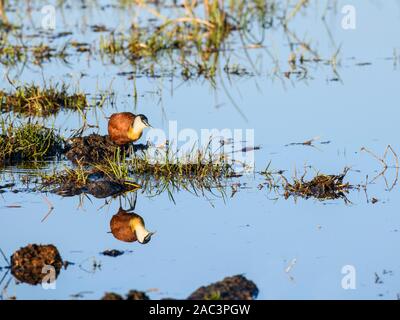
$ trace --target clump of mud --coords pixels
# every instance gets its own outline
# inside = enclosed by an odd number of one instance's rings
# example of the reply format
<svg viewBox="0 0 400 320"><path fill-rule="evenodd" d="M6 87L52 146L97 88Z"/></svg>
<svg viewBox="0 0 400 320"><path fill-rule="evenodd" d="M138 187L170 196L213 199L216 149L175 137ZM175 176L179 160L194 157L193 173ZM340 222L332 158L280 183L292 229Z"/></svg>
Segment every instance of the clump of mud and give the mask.
<svg viewBox="0 0 400 320"><path fill-rule="evenodd" d="M67 151L65 155L68 159L74 163L87 164L100 163L107 159L113 159L116 151L118 147L108 136L103 136L96 134L92 134L84 137L78 137L71 139L70 144Z"/></svg>
<svg viewBox="0 0 400 320"><path fill-rule="evenodd" d="M102 298L100 299L103 300L123 300L123 297L121 295L111 292L106 292Z"/></svg>
<svg viewBox="0 0 400 320"><path fill-rule="evenodd" d="M126 298L125 300L150 300L150 299L145 292L134 290L130 290L126 296ZM102 298L100 299L103 300L124 300L124 299L122 296L116 293L112 292L106 292Z"/></svg>
<svg viewBox="0 0 400 320"><path fill-rule="evenodd" d="M187 300L252 300L257 297L258 293L258 289L254 282L251 281L241 275L234 276L225 278L221 281L216 282L207 286L203 286L198 289L189 296Z"/></svg>
<svg viewBox="0 0 400 320"><path fill-rule="evenodd" d="M54 267L57 277L63 265L62 259L57 249L54 245L45 245L29 244L29 245L18 250L11 257L11 271L14 277L23 283L27 283L32 285L36 285L42 282L42 281L47 274L47 272L42 273L43 268L49 265Z"/></svg>
<svg viewBox="0 0 400 320"><path fill-rule="evenodd" d="M95 164L104 163L105 160L115 158L118 150L120 155L130 156L133 152L142 151L147 149L149 145L139 144L128 144L124 146L119 146L110 139L108 135L103 136L96 134L91 134L91 135L80 137L75 137L69 141L69 146L66 147L65 156L74 163L78 163L82 165L89 164Z"/></svg>
<svg viewBox="0 0 400 320"><path fill-rule="evenodd" d="M285 191L285 199L288 199L291 195L295 196L299 196L307 199L312 197L321 200L343 199L347 201L346 193L347 195L352 187L347 181L346 183L343 181L346 175L348 170L345 170L342 174L338 175L329 175L319 174L310 181L305 181L303 176L301 179L295 179L292 184L287 182L284 187Z"/></svg>
<svg viewBox="0 0 400 320"><path fill-rule="evenodd" d="M126 298L126 300L150 300L150 299L147 295L147 294L141 291L134 290L130 290L127 295Z"/></svg>

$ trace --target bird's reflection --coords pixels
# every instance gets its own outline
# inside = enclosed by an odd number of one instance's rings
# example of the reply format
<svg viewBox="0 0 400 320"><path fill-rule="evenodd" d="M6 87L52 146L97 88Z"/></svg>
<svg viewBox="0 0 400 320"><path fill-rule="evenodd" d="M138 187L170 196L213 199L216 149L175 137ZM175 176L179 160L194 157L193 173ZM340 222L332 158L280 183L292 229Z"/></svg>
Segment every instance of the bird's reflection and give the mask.
<svg viewBox="0 0 400 320"><path fill-rule="evenodd" d="M110 224L111 232L115 238L121 241L128 242L133 242L137 241L142 244L148 243L151 239L151 237L154 233L148 231L145 227L145 223L142 217L133 212L129 212L120 208L118 212L111 218Z"/></svg>
<svg viewBox="0 0 400 320"><path fill-rule="evenodd" d="M135 195L135 199L133 205L130 201L130 207L128 210L124 210L121 205L116 214L112 218L110 221L111 232L115 238L121 241L128 242L133 242L137 241L142 244L145 244L149 242L154 232L151 232L146 229L144 220L141 216L133 212L136 205L137 195Z"/></svg>

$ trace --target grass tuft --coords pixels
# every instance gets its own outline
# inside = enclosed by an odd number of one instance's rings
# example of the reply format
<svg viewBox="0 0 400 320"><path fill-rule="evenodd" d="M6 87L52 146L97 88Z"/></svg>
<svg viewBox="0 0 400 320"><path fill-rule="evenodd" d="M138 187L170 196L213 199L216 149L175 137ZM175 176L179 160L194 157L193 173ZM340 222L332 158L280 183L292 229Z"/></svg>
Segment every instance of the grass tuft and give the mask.
<svg viewBox="0 0 400 320"><path fill-rule="evenodd" d="M0 107L3 112L8 112L12 111L18 113L28 116L48 116L56 113L62 110L81 110L88 106L88 102L85 94L78 92L70 94L66 85L56 86L50 86L42 88L33 84L18 87L12 92L7 92L0 90Z"/></svg>
<svg viewBox="0 0 400 320"><path fill-rule="evenodd" d="M54 156L61 153L63 149L63 141L62 139L53 128L49 128L37 123L31 123L16 125L13 123L7 124L3 119L0 124L1 128L0 143L0 163L13 163L21 161L36 161L47 157Z"/></svg>

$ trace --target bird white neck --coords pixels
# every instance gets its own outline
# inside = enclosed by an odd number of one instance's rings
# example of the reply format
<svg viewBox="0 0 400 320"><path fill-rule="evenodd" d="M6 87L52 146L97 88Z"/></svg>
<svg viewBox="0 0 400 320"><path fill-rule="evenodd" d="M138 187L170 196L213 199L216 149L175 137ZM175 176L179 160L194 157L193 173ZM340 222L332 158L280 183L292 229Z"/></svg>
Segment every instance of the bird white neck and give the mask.
<svg viewBox="0 0 400 320"><path fill-rule="evenodd" d="M135 233L137 238L140 243L142 243L146 237L150 232L146 230L144 226L142 225L136 225L134 228Z"/></svg>
<svg viewBox="0 0 400 320"><path fill-rule="evenodd" d="M146 125L139 116L134 119L133 128L133 130L136 134L137 133L141 134L144 129L145 127L146 129Z"/></svg>

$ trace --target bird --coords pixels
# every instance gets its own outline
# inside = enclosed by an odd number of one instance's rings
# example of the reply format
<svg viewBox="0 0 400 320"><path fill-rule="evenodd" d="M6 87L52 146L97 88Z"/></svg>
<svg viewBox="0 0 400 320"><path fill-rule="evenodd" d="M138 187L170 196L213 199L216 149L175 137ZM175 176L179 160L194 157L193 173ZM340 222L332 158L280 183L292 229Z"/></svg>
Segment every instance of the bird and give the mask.
<svg viewBox="0 0 400 320"><path fill-rule="evenodd" d="M145 228L145 224L143 218L137 214L132 212L129 212L120 208L118 212L111 218L110 224L111 232L115 238L121 241L128 242L133 242L137 241L142 244L145 244L149 242L154 232L150 232Z"/></svg>
<svg viewBox="0 0 400 320"><path fill-rule="evenodd" d="M118 145L122 146L135 141L139 140L145 128L151 128L151 127L146 116L142 114L136 115L130 112L113 113L109 119L108 126L108 133L111 140Z"/></svg>

